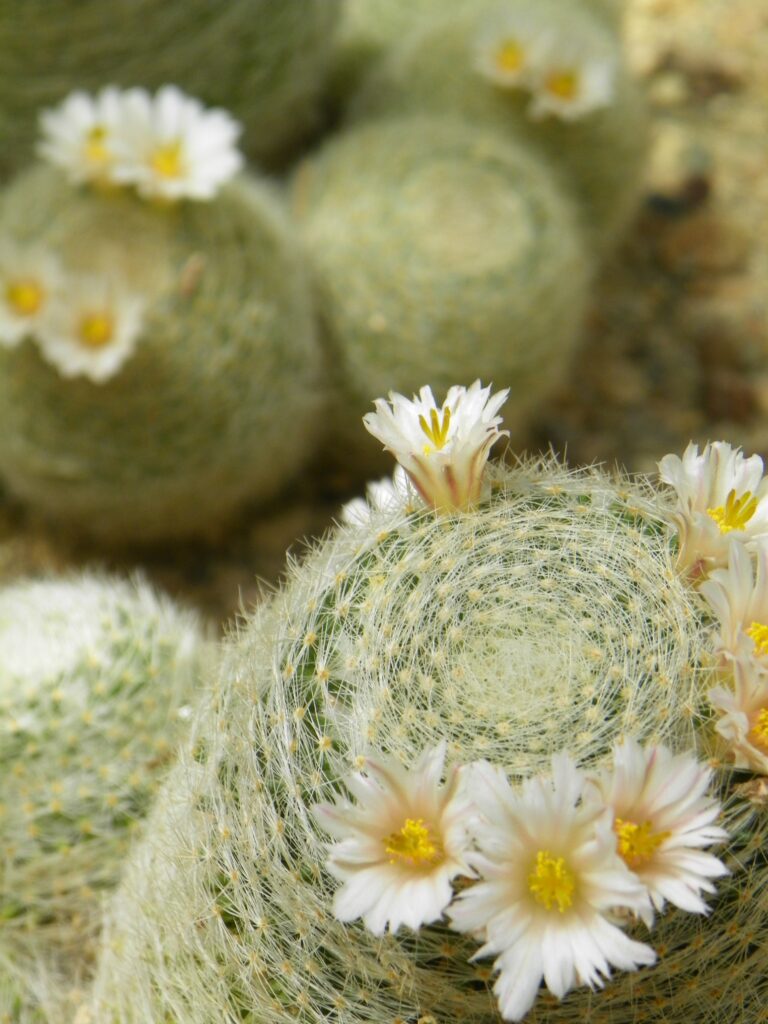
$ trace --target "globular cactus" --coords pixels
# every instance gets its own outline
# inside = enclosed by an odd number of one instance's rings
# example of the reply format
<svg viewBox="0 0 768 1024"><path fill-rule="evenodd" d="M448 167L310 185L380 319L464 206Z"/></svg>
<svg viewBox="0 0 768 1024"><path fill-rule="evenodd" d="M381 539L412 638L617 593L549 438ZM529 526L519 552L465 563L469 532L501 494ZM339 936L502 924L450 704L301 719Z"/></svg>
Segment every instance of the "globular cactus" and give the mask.
<svg viewBox="0 0 768 1024"><path fill-rule="evenodd" d="M182 733L211 651L195 615L181 610L142 581L126 582L88 574L67 578L16 582L0 590L0 1021L36 1021L43 1012L41 995L53 998L53 982L43 983L47 972L66 972L85 960L98 928L103 893L116 883L124 856ZM57 997L64 999L63 983Z"/></svg>
<svg viewBox="0 0 768 1024"><path fill-rule="evenodd" d="M563 187L575 197L588 235L603 251L616 241L638 204L648 143L648 115L641 92L624 65L619 42L601 23L600 16L583 3L564 4L558 0L541 0L534 6L538 33L556 32L563 38L562 47L574 47L574 55L593 46L596 60L609 61L613 79L611 101L573 120L554 116L531 117L531 99L527 91L484 73L479 65L485 60L478 51L494 46L494 35L503 40L508 20L525 24L533 9L527 0L510 0L498 10L481 5L427 21L418 32L409 33L364 80L359 95L350 103L353 120L407 113L452 111L475 124L488 125L502 136L525 142L541 152L542 158L559 171Z"/></svg>
<svg viewBox="0 0 768 1024"><path fill-rule="evenodd" d="M528 145L452 119L424 116L397 118L353 128L335 139L300 167L293 185L293 206L315 274L319 310L335 375L336 396L333 423L347 457L354 450L369 463L376 449L359 431L359 421L373 394L415 390L426 377L445 389L455 380L477 375L514 388L516 414L523 416L562 380L583 319L592 267L575 210L548 166Z"/></svg>
<svg viewBox="0 0 768 1024"><path fill-rule="evenodd" d="M385 502L337 531L291 573L286 588L231 640L217 691L197 726L195 741L160 797L147 838L137 850L113 907L90 1010L94 1021L125 1024L155 1021L344 1022L498 1022L488 962L468 962L478 945L441 923L374 936L358 922L343 924L332 913L337 884L325 869L327 837L311 809L340 799L343 781L374 749L412 766L424 750L446 739L449 759L462 765L482 757L502 766L515 781L547 769L551 753L565 749L587 769L604 763L614 742L626 736L676 749L693 747L704 724L709 643L698 596L675 569L667 511L648 487L591 470L571 473L549 461L489 472L489 491L474 509L443 514ZM605 1024L758 1021L765 1008L768 910L765 809L729 795L726 822L732 837L724 858L734 874L719 883L711 917L669 910L651 932L658 965L613 977L603 993L577 989L562 1002L541 994L526 1021ZM730 792L734 776L722 768L717 782Z"/></svg>
<svg viewBox="0 0 768 1024"><path fill-rule="evenodd" d="M109 380L64 379L30 340L9 348L0 347L0 472L14 492L44 512L80 531L109 539L139 541L204 532L217 526L244 498L266 499L280 489L308 455L318 404L319 354L306 274L290 227L270 186L245 176L232 181L211 202L152 203L120 189L75 190L56 169L36 167L18 178L0 198L0 237L19 251L31 244L55 256L65 271L89 282L106 274L141 302L142 326L132 354Z"/></svg>
<svg viewBox="0 0 768 1024"><path fill-rule="evenodd" d="M23 166L31 157L39 108L56 103L74 88L95 89L108 84L157 87L172 81L208 103L229 108L246 127L245 149L257 160L271 162L281 159L318 120L318 105L330 57L340 5L339 0L238 0L222 5L203 0L189 0L182 4L159 4L152 0L118 0L107 8L98 0L81 0L74 11L68 0L34 0L18 10L9 0L1 0L0 13L0 175Z"/></svg>

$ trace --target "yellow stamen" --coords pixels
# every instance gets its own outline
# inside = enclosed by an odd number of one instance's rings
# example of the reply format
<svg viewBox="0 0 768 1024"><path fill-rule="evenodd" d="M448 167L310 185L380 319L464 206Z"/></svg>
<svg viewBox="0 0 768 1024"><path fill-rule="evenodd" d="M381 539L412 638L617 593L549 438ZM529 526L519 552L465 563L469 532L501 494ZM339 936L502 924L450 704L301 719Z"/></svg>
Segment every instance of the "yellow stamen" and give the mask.
<svg viewBox="0 0 768 1024"><path fill-rule="evenodd" d="M391 834L384 839L386 853L390 855L390 863L406 862L415 867L433 867L444 859L445 854L439 839L432 836L429 826L421 819L408 818L400 830Z"/></svg>
<svg viewBox="0 0 768 1024"><path fill-rule="evenodd" d="M743 530L756 512L758 505L758 500L748 490L740 498L736 498L736 492L733 488L727 495L725 506L707 509L707 513L716 523L723 535L735 530Z"/></svg>
<svg viewBox="0 0 768 1024"><path fill-rule="evenodd" d="M113 318L107 313L92 313L82 316L79 327L79 339L86 346L90 348L100 348L109 343L112 339L114 332L114 325Z"/></svg>
<svg viewBox="0 0 768 1024"><path fill-rule="evenodd" d="M544 85L547 91L557 98L566 101L572 101L578 96L580 85L580 80L578 72L574 70L559 70L551 73L546 77Z"/></svg>
<svg viewBox="0 0 768 1024"><path fill-rule="evenodd" d="M537 901L547 910L551 910L556 902L558 911L562 913L572 906L576 883L575 877L565 864L564 857L553 858L549 851L543 850L537 853L535 870L528 877L529 889Z"/></svg>
<svg viewBox="0 0 768 1024"><path fill-rule="evenodd" d="M38 282L31 279L19 279L8 284L5 293L7 302L17 316L32 316L38 312L43 303L45 296L45 292Z"/></svg>
<svg viewBox="0 0 768 1024"><path fill-rule="evenodd" d="M182 157L183 153L182 143L178 140L156 148L150 162L154 171L162 177L175 178L182 176L184 170Z"/></svg>
<svg viewBox="0 0 768 1024"><path fill-rule="evenodd" d="M651 859L656 851L671 834L669 831L657 832L652 831L652 822L648 821L639 824L629 820L624 820L617 817L614 822L614 830L618 838L618 852L630 869L634 870L644 867Z"/></svg>
<svg viewBox="0 0 768 1024"><path fill-rule="evenodd" d="M759 712L750 733L750 738L753 744L761 749L768 754L768 707L764 707Z"/></svg>
<svg viewBox="0 0 768 1024"><path fill-rule="evenodd" d="M442 421L436 409L432 409L430 413L430 423L428 424L424 416L419 415L419 423L423 432L432 443L431 445L424 445L424 454L428 455L434 450L441 450L447 442L451 416L450 407L445 407L441 410L442 416Z"/></svg>
<svg viewBox="0 0 768 1024"><path fill-rule="evenodd" d="M85 153L87 161L94 164L107 164L111 159L111 155L106 145L107 131L103 126L95 125L89 132L86 138L85 145Z"/></svg>
<svg viewBox="0 0 768 1024"><path fill-rule="evenodd" d="M499 47L495 54L496 64L499 71L508 74L517 72L522 68L525 58L525 52L522 46L515 39L506 39Z"/></svg>
<svg viewBox="0 0 768 1024"><path fill-rule="evenodd" d="M768 655L768 624L753 621L749 628L746 631L746 635L750 637L754 643L756 653L760 656L764 656Z"/></svg>

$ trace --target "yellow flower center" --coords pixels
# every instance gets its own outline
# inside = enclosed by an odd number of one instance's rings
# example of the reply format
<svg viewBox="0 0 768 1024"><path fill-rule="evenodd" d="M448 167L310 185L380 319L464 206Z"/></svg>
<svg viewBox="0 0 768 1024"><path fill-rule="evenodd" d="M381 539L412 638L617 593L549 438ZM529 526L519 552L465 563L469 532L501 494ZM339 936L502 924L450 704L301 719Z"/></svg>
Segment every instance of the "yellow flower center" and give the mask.
<svg viewBox="0 0 768 1024"><path fill-rule="evenodd" d="M576 883L575 876L566 866L563 857L554 858L546 849L537 853L535 868L528 877L529 889L539 904L549 911L556 904L560 914L572 906Z"/></svg>
<svg viewBox="0 0 768 1024"><path fill-rule="evenodd" d="M444 859L444 852L441 842L433 836L428 825L421 819L408 818L400 830L391 834L384 839L386 853L390 855L390 863L405 862L414 867L433 867Z"/></svg>
<svg viewBox="0 0 768 1024"><path fill-rule="evenodd" d="M45 298L45 292L38 282L31 279L21 279L9 283L6 288L6 301L16 315L22 317L35 315L39 310Z"/></svg>
<svg viewBox="0 0 768 1024"><path fill-rule="evenodd" d="M436 409L432 409L430 413L430 420L429 424L423 415L419 415L419 423L422 430L431 443L423 446L424 455L429 455L432 451L441 450L447 442L451 416L450 407L445 407L438 413Z"/></svg>
<svg viewBox="0 0 768 1024"><path fill-rule="evenodd" d="M580 80L578 72L574 70L559 70L551 73L546 77L544 85L546 89L550 94L563 101L572 101L578 96L580 85Z"/></svg>
<svg viewBox="0 0 768 1024"><path fill-rule="evenodd" d="M177 141L158 147L153 154L150 162L153 170L162 177L169 178L176 178L181 177L184 171L182 142Z"/></svg>
<svg viewBox="0 0 768 1024"><path fill-rule="evenodd" d="M95 125L90 130L86 138L85 145L85 154L88 162L101 165L108 163L111 159L111 155L106 145L107 131L103 126Z"/></svg>
<svg viewBox="0 0 768 1024"><path fill-rule="evenodd" d="M716 523L723 535L735 530L743 530L757 511L758 501L748 490L740 498L736 498L736 492L733 488L727 495L725 506L707 509L707 513Z"/></svg>
<svg viewBox="0 0 768 1024"><path fill-rule="evenodd" d="M495 54L496 65L499 71L505 73L514 73L520 70L524 64L525 56L525 52L522 46L515 39L506 39L499 47Z"/></svg>
<svg viewBox="0 0 768 1024"><path fill-rule="evenodd" d="M103 347L112 340L114 332L114 320L108 313L89 313L82 317L79 327L79 340L87 347L97 349Z"/></svg>
<svg viewBox="0 0 768 1024"><path fill-rule="evenodd" d="M764 707L759 712L750 733L750 738L753 744L768 754L768 707Z"/></svg>
<svg viewBox="0 0 768 1024"><path fill-rule="evenodd" d="M618 852L630 869L634 870L644 867L651 859L656 851L666 839L670 837L671 833L667 831L661 832L654 832L650 820L639 824L629 820L624 820L617 817L614 822L614 830L618 838Z"/></svg>
<svg viewBox="0 0 768 1024"><path fill-rule="evenodd" d="M750 637L754 643L756 653L760 656L768 655L768 625L766 624L754 621L746 631L746 635Z"/></svg>

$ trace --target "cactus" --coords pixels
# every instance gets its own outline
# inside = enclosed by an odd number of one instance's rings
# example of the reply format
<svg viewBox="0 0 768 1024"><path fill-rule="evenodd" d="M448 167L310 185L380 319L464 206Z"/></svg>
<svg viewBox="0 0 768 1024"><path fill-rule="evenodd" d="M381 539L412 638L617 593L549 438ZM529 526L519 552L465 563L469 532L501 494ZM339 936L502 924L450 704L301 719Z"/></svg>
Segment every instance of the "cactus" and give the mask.
<svg viewBox="0 0 768 1024"><path fill-rule="evenodd" d="M316 124L319 98L329 60L340 6L339 0L236 0L223 4L189 0L182 4L159 4L152 0L118 0L107 7L99 0L79 0L75 10L67 0L32 0L20 9L9 0L0 0L0 174L22 167L31 155L39 108L57 103L72 89L97 89L106 84L158 87L171 81L212 105L228 107L246 128L245 149L259 161L278 161Z"/></svg>
<svg viewBox="0 0 768 1024"><path fill-rule="evenodd" d="M117 1024L157 1021L308 1022L498 1022L488 964L468 962L477 945L440 924L375 937L358 922L343 925L331 913L336 884L325 871L325 837L309 810L314 804L334 800L356 759L374 747L411 765L422 750L444 737L457 764L486 757L520 779L546 768L551 752L566 748L586 767L602 762L615 739L626 734L684 748L696 742L703 724L709 640L697 594L676 574L664 509L647 487L595 471L569 473L550 461L491 471L491 495L474 510L447 516L388 506L372 510L369 520L341 527L300 566L293 566L287 587L230 642L218 689L198 722L195 740L161 794L147 838L136 850L112 909L91 1005L94 1020ZM758 1020L767 994L766 809L730 795L728 801L730 879L720 883L711 918L675 911L667 912L651 934L660 959L654 968L616 975L603 992L574 991L562 1004L543 994L526 1020L549 1024ZM723 768L718 774L723 791L732 791L733 774Z"/></svg>
<svg viewBox="0 0 768 1024"><path fill-rule="evenodd" d="M450 110L476 124L486 124L503 135L525 140L540 151L546 162L559 170L562 182L577 201L585 228L603 251L614 243L637 207L648 143L648 117L641 91L624 68L618 44L603 30L606 47L613 50L618 72L614 98L609 105L572 122L553 117L533 119L528 111L530 99L524 91L502 87L481 75L474 65L473 42L483 21L476 10L432 20L406 38L367 76L349 111L354 121L376 116L422 112L435 113ZM568 38L575 38L580 31L600 32L598 17L577 3L565 8L558 0L539 0L539 16L547 9L554 25ZM515 0L511 10L527 8L525 0Z"/></svg>
<svg viewBox="0 0 768 1024"><path fill-rule="evenodd" d="M124 191L77 191L53 169L36 167L20 177L0 199L0 236L20 246L30 242L53 252L69 272L98 274L107 271L144 300L143 331L133 354L115 376L100 385L84 379L64 380L30 341L11 349L0 347L0 473L20 497L76 529L109 539L142 541L207 531L245 498L266 499L283 486L308 453L317 407L318 351L306 275L281 207L268 186L247 178L236 179L211 203L149 204Z"/></svg>
<svg viewBox="0 0 768 1024"><path fill-rule="evenodd" d="M348 131L302 165L293 184L293 201L316 277L319 307L336 375L337 397L334 422L347 455L356 450L369 460L375 448L359 431L359 418L369 406L370 396L394 389L410 393L427 377L445 389L457 379L478 376L513 388L516 410L521 416L561 381L584 315L591 267L574 210L542 160L524 144L445 118L415 117L388 120Z"/></svg>
<svg viewBox="0 0 768 1024"><path fill-rule="evenodd" d="M79 577L16 582L0 592L0 1021L35 1020L39 1010L29 990L39 993L47 967L83 961L98 926L100 897L116 882L121 862L184 727L208 651L195 615L181 611L140 580L129 583L88 574Z"/></svg>

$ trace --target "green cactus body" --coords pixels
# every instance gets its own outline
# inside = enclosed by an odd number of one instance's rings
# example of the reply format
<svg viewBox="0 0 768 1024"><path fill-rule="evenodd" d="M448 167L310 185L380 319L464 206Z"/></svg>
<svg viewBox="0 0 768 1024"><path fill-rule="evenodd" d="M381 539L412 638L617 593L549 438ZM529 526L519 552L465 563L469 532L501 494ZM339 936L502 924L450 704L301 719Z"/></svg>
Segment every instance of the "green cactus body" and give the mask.
<svg viewBox="0 0 768 1024"><path fill-rule="evenodd" d="M522 143L446 118L395 118L348 131L301 167L294 182L293 201L315 274L320 312L333 362L338 392L334 425L343 438L345 454L357 449L374 456L376 445L359 431L359 417L370 408L371 395L415 391L427 378L440 389L476 377L512 387L516 413L523 415L562 379L582 322L592 270L575 212L536 153Z"/></svg>
<svg viewBox="0 0 768 1024"><path fill-rule="evenodd" d="M293 572L286 588L231 643L217 695L198 724L197 743L169 780L112 909L94 996L94 1018L104 1024L266 1022L487 1022L498 1021L489 961L468 962L477 945L440 924L378 937L332 917L332 898L338 886L325 870L325 835L310 814L311 805L336 799L359 756L378 749L411 765L422 750L444 738L456 762L488 757L519 779L547 769L551 752L567 748L584 766L603 761L613 742L625 734L687 750L694 743L705 698L706 639L695 594L677 577L655 499L645 488L589 471L572 474L550 463L496 471L490 498L474 511L441 518L430 512L375 511L367 525L343 527ZM562 1004L543 994L526 1020L551 1024L758 1020L757 1007L765 1002L768 905L764 846L768 830L767 811L731 799L728 820L733 836L727 858L734 875L721 883L711 918L668 911L651 935L661 959L655 968L616 975L603 992L573 991Z"/></svg>
<svg viewBox="0 0 768 1024"><path fill-rule="evenodd" d="M125 582L88 575L64 579L14 583L0 591L0 1020L28 1020L15 1015L14 1000L35 1018L32 1000L22 999L25 983L39 991L36 974L48 958L68 963L84 959L97 928L100 897L114 884L136 825L143 817L190 712L189 706L209 656L196 616L180 610L141 581Z"/></svg>
<svg viewBox="0 0 768 1024"><path fill-rule="evenodd" d="M158 3L154 0L116 0L107 6L100 0L79 0L75 7L67 0L32 0L21 6L0 0L0 175L23 166L31 158L40 108L55 105L74 89L96 90L107 84L153 88L172 82L207 104L227 107L245 126L245 151L260 161L272 162L283 157L317 121L319 96L330 59L340 0L232 0L225 4L194 0L177 3Z"/></svg>
<svg viewBox="0 0 768 1024"><path fill-rule="evenodd" d="M109 539L145 540L205 532L230 515L240 500L272 497L308 455L318 403L319 354L306 275L280 206L268 187L250 179L237 179L212 203L153 205L122 191L101 193L74 189L54 170L38 168L20 177L0 199L0 237L47 246L70 272L110 273L146 301L143 329L135 351L114 377L99 385L83 378L65 379L44 360L31 340L14 349L0 349L0 473L19 496L73 528Z"/></svg>
<svg viewBox="0 0 768 1024"><path fill-rule="evenodd" d="M562 182L575 198L586 230L602 250L611 247L637 208L648 146L648 115L641 91L621 63L619 47L616 43L617 74L616 93L611 104L570 122L551 115L536 121L527 113L531 97L522 89L506 88L488 80L474 67L473 42L481 22L476 11L430 21L422 29L407 36L369 75L349 108L353 121L396 114L437 113L449 110L475 124L484 124L502 134L525 140L559 171ZM575 5L561 13L562 3L549 0L553 21L565 34L597 19Z"/></svg>

